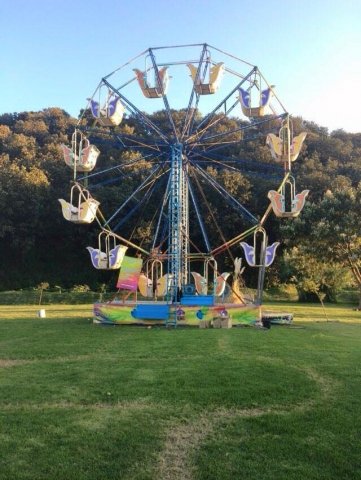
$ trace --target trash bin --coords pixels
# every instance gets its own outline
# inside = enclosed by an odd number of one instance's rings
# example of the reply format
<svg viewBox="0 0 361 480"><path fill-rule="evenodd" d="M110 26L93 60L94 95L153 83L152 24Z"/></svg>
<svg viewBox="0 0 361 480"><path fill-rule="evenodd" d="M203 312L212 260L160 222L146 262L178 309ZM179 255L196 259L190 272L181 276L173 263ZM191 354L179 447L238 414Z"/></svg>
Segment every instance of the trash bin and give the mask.
<svg viewBox="0 0 361 480"><path fill-rule="evenodd" d="M262 319L262 324L264 328L269 329L271 328L271 319L264 317Z"/></svg>

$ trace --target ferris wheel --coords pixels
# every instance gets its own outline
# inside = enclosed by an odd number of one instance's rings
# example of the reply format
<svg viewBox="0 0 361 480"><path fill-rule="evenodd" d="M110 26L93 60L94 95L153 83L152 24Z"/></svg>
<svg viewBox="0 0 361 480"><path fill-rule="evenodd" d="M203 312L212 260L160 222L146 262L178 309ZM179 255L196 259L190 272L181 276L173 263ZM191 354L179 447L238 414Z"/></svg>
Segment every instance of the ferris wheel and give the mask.
<svg viewBox="0 0 361 480"><path fill-rule="evenodd" d="M148 49L102 78L84 109L73 134L70 145L62 145L65 163L72 169L74 182L70 192L70 201L60 199L64 219L76 223L99 223L98 245L88 248L93 267L105 270L120 270L118 288L134 294L135 299L112 306L112 312L96 307L97 317L102 321L118 323L143 323L161 321L167 325L192 324L203 319L232 316L235 322L250 318L249 310L261 304L265 269L273 262L279 242L269 245L264 223L272 212L279 218L297 217L304 205L308 190L297 193L295 179L291 172L293 163L298 157L306 134L293 135L292 122L275 89L266 79L257 66L207 44L195 44ZM218 271L221 255L231 255L235 266L235 276L240 272L240 261L230 251L236 248L242 252L248 265L258 269L258 291L255 299L251 301L240 294L236 303L227 301L225 294L231 272ZM269 204L264 212L253 212L242 198L237 182L260 171L275 180L274 189L268 192ZM267 163L247 158L247 143L261 140L266 144L274 161ZM104 212L96 192L110 185L117 192L118 202L113 201L107 206L109 210ZM106 160L101 159L102 144L116 153ZM224 228L224 223L236 213L240 225Z"/></svg>

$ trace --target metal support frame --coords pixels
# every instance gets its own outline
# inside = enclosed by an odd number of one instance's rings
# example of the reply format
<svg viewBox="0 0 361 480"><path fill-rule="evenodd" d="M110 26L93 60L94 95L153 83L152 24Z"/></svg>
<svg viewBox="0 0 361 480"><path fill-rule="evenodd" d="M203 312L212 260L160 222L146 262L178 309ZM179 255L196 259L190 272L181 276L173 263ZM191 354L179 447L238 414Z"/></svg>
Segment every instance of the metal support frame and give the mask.
<svg viewBox="0 0 361 480"><path fill-rule="evenodd" d="M112 85L103 77L102 82L120 98L124 102L126 106L139 120L142 124L155 133L167 143L169 143L167 138L157 126L142 112L131 102L116 88Z"/></svg>
<svg viewBox="0 0 361 480"><path fill-rule="evenodd" d="M163 93L162 97L167 114L169 122L172 128L173 133L176 140L178 143L178 134L173 120L171 111L167 97L164 91L163 92L163 88L158 68L154 54L151 48L149 50L149 54L151 59L156 78L156 81L158 85L161 89Z"/></svg>
<svg viewBox="0 0 361 480"><path fill-rule="evenodd" d="M258 276L257 289L256 304L259 308L260 307L262 306L263 296L263 289L264 285L265 273L266 263L265 265L266 257L266 249L268 242L267 234L262 241L260 256L260 263Z"/></svg>
<svg viewBox="0 0 361 480"><path fill-rule="evenodd" d="M177 302L178 290L187 282L188 276L189 228L188 223L188 188L183 167L183 144L175 144L171 146L170 157L171 164L170 183L169 216L168 265L168 274L171 276L169 286L170 300L175 303Z"/></svg>
<svg viewBox="0 0 361 480"><path fill-rule="evenodd" d="M181 183L180 187L181 193L181 263L181 287L184 285L189 283L188 260L189 252L189 200L187 176L188 164L184 163L183 160L184 157L182 155Z"/></svg>
<svg viewBox="0 0 361 480"><path fill-rule="evenodd" d="M207 251L208 254L211 250L210 242L209 241L202 218L195 196L189 177L188 175L187 178L188 187L190 195L196 214L197 218L203 237Z"/></svg>
<svg viewBox="0 0 361 480"><path fill-rule="evenodd" d="M157 247L157 239L162 244L168 242L168 249L161 259L168 262L167 298L173 311L171 318L167 323L176 325L177 319L176 312L180 289L189 282L190 260L203 260L206 265L206 278L210 262L214 263L214 277L217 273L217 266L214 256L255 232L258 227L263 225L271 211L271 205L260 220L253 215L203 168L198 163L209 161L223 167L226 161L243 163L241 159L226 158L218 152L241 140L250 140L254 138L244 134L251 126L255 127L269 121L269 119L253 120L245 125L243 121L225 131L214 128L225 118L229 116L239 103L239 98L235 101L232 97L243 84L254 84L254 76L258 75L265 80L256 66L221 51L204 43L187 46L201 47L201 52L198 60L163 64L157 63L155 52L160 49L185 47L186 45L150 48L138 56L148 55L152 63L147 70L153 70L156 78L156 82L160 88L170 130L163 131L151 117L143 112L122 93L124 87L136 79L133 78L119 88L115 88L110 82L110 77L116 72L130 63L128 62L103 78L98 87L106 86L109 90L120 98L127 111L145 130L136 136L116 128L115 132L78 125L79 130L87 130L92 134L99 131L101 140L105 136L111 136L120 144L122 149L130 149L143 155L143 159L151 155L153 165L149 174L145 179L118 208L108 220L104 219L103 231L112 232L109 224L118 221L113 230L115 230L149 200L155 189L155 181L168 172L164 165L170 166L167 188L159 206L160 214L157 224L152 250ZM188 175L188 168L193 168L222 198L246 219L252 226L242 233L212 250ZM215 50L247 65L251 70L245 75L226 69L238 78L237 83L221 101L217 103L213 110L197 122L197 115L200 96L194 88L197 82L202 79L211 63L208 48ZM199 64L182 125L179 126L174 117L160 79L159 67L187 63ZM197 249L189 238L189 202L193 202L196 214L206 247L208 253L194 252L190 253L190 244ZM261 250L256 303L261 306L265 269L266 242ZM287 131L288 161L285 167L286 175L282 185L286 182L291 170L289 119L283 105L279 102L285 113L274 118L286 118ZM113 233L117 239L147 255L153 254ZM121 220L115 218L126 208L129 209L129 201L137 202ZM108 168L104 172L123 169L128 164ZM97 173L81 176L85 183L90 177L95 179ZM142 192L146 194L140 200L136 197ZM108 178L100 184L111 182ZM164 232L168 228L168 236Z"/></svg>
<svg viewBox="0 0 361 480"><path fill-rule="evenodd" d="M189 134L193 127L194 120L195 114L197 110L200 97L200 95L196 92L194 87L199 78L201 74L201 67L204 61L205 56L207 51L207 45L204 43L200 57L196 75L193 88L190 97L185 118L184 121L184 125L182 135L184 137Z"/></svg>
<svg viewBox="0 0 361 480"><path fill-rule="evenodd" d="M235 198L222 186L214 179L203 169L192 162L192 164L196 171L203 177L221 194L227 199L229 204L233 206L236 210L242 214L244 218L246 218L253 223L259 223L258 219L253 215Z"/></svg>

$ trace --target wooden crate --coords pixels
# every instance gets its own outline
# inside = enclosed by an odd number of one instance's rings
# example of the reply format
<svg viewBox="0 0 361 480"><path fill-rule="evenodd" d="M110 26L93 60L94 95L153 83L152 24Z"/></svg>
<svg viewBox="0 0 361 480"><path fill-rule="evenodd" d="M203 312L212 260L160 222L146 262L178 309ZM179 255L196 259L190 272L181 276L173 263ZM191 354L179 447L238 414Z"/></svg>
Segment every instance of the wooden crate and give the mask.
<svg viewBox="0 0 361 480"><path fill-rule="evenodd" d="M232 319L231 317L221 318L221 328L228 328L226 329L232 328Z"/></svg>
<svg viewBox="0 0 361 480"><path fill-rule="evenodd" d="M221 328L222 324L222 318L220 317L214 317L213 320L213 328Z"/></svg>
<svg viewBox="0 0 361 480"><path fill-rule="evenodd" d="M211 321L209 320L200 320L199 323L199 328L210 328L211 326Z"/></svg>

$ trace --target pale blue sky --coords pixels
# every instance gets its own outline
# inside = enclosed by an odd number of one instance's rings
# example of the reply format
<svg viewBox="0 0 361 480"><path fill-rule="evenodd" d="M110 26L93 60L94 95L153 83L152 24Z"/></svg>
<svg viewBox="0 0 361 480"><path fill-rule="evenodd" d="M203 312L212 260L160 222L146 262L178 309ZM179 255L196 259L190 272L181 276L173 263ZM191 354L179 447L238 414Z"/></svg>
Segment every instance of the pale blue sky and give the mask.
<svg viewBox="0 0 361 480"><path fill-rule="evenodd" d="M167 0L4 0L0 0L0 113L39 110L51 106L58 106L76 116L96 87L101 77L149 47L206 42L259 66L269 82L276 85L277 93L289 112L314 121L331 129L342 128L351 132L361 132L361 0L267 0Z"/></svg>

